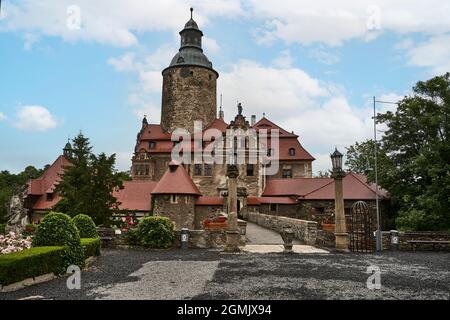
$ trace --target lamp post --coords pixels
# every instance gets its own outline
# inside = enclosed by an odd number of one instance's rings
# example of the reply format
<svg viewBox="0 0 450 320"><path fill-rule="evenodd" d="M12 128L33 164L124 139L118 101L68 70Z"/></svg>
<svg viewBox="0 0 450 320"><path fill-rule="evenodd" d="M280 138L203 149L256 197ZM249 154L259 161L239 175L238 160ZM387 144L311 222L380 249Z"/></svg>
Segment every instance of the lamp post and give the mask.
<svg viewBox="0 0 450 320"><path fill-rule="evenodd" d="M343 156L336 148L334 152L330 155L332 163L332 176L335 181L335 228L336 250L344 252L349 252L349 236L347 232L346 223L345 213L344 209L343 186L343 178L345 177L345 173L342 168Z"/></svg>
<svg viewBox="0 0 450 320"><path fill-rule="evenodd" d="M376 243L376 251L380 253L383 249L382 244L382 239L380 221L379 195L378 176L378 145L377 141L376 112L376 103L398 105L398 103L394 102L381 101L377 100L375 96L373 98L373 109L374 131L374 173L375 177L376 199L376 211L377 225L377 229L375 233Z"/></svg>

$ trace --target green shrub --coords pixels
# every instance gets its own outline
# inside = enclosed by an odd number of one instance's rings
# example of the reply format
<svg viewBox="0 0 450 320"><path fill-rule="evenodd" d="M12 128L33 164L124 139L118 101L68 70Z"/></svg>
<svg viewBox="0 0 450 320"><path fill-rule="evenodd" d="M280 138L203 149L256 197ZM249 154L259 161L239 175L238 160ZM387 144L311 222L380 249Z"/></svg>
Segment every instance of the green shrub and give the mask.
<svg viewBox="0 0 450 320"><path fill-rule="evenodd" d="M82 238L97 238L98 234L95 223L94 222L90 216L84 214L80 214L76 216L72 219L72 220L76 226L79 231L81 239Z"/></svg>
<svg viewBox="0 0 450 320"><path fill-rule="evenodd" d="M35 224L27 224L23 233L24 236L31 236L35 234L37 229L37 225Z"/></svg>
<svg viewBox="0 0 450 320"><path fill-rule="evenodd" d="M82 238L81 240L81 244L84 248L85 258L88 258L94 256L100 256L101 254L101 239L99 238Z"/></svg>
<svg viewBox="0 0 450 320"><path fill-rule="evenodd" d="M76 265L81 268L83 268L85 264L84 257L84 251L80 241L79 231L69 216L62 213L57 213L51 212L46 216L38 226L35 236L32 243L33 247L46 246L65 246L65 249L62 255L64 263L59 273L63 273L69 265Z"/></svg>
<svg viewBox="0 0 450 320"><path fill-rule="evenodd" d="M61 270L66 271L62 257L65 250L63 246L50 246L46 247L37 247L10 254L0 255L0 285L6 285L21 281L28 278L38 276L49 273L61 274Z"/></svg>
<svg viewBox="0 0 450 320"><path fill-rule="evenodd" d="M136 244L149 248L168 248L172 245L174 237L174 226L173 222L169 219L164 217L155 216L151 216L143 219L138 225L132 236L136 239Z"/></svg>
<svg viewBox="0 0 450 320"><path fill-rule="evenodd" d="M0 224L0 234L5 234L6 232L6 225L4 224Z"/></svg>

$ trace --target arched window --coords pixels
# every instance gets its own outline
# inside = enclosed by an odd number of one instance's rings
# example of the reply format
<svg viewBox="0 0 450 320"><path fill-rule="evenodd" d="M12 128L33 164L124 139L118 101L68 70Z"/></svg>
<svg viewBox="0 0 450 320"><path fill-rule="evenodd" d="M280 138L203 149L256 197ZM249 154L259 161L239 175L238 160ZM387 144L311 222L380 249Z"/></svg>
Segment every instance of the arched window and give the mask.
<svg viewBox="0 0 450 320"><path fill-rule="evenodd" d="M295 149L294 148L290 148L289 151L289 155L291 156L295 156Z"/></svg>

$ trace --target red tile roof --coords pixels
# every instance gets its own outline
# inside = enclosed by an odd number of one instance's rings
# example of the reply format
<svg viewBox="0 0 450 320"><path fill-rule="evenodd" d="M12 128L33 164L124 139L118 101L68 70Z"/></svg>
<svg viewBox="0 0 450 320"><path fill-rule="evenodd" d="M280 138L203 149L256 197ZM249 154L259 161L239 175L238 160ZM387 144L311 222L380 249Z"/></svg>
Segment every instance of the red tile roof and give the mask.
<svg viewBox="0 0 450 320"><path fill-rule="evenodd" d="M299 136L292 133L291 133L280 127L271 121L264 117L261 120L256 123L253 127L257 132L262 129L267 129L270 134L270 130L277 129L279 130L280 138L285 137L299 138L297 137Z"/></svg>
<svg viewBox="0 0 450 320"><path fill-rule="evenodd" d="M349 200L376 200L376 193L375 189L373 185L372 186L363 181L359 177L352 173L348 173L343 180L343 191L344 199ZM305 195L304 199L314 200L331 199L335 199L334 194L335 190L334 181L326 185ZM387 195L386 190L380 189L378 193L380 199L386 199Z"/></svg>
<svg viewBox="0 0 450 320"><path fill-rule="evenodd" d="M217 129L222 132L223 132L227 129L228 125L226 122L219 118L220 119L215 119L213 122L207 129Z"/></svg>
<svg viewBox="0 0 450 320"><path fill-rule="evenodd" d="M266 186L262 196L302 196L311 192L333 181L333 179L323 178L298 178L296 179L271 179L267 180Z"/></svg>
<svg viewBox="0 0 450 320"><path fill-rule="evenodd" d="M70 166L72 164L61 154L55 161L39 178L28 181L28 195L43 195L48 192L52 193L56 185L60 178L60 176L64 171L64 167Z"/></svg>
<svg viewBox="0 0 450 320"><path fill-rule="evenodd" d="M151 207L151 193L156 186L157 182L155 181L141 181L136 180L132 181L127 181L123 183L124 189L119 190L113 192L113 196L121 203L118 207L122 210L150 211Z"/></svg>
<svg viewBox="0 0 450 320"><path fill-rule="evenodd" d="M222 206L224 202L224 198L223 197L205 196L200 196L197 200L195 204L195 205L202 206Z"/></svg>
<svg viewBox="0 0 450 320"><path fill-rule="evenodd" d="M168 169L163 176L156 186L152 193L153 194L180 194L201 195L200 192L182 165L171 163Z"/></svg>
<svg viewBox="0 0 450 320"><path fill-rule="evenodd" d="M297 204L297 202L293 199L289 197L261 197L260 196L259 201L261 204Z"/></svg>
<svg viewBox="0 0 450 320"><path fill-rule="evenodd" d="M39 178L28 181L28 196L32 196L37 197L33 206L31 210L51 210L53 206L57 204L61 199L58 195L54 194L55 189L57 185L60 180L60 175L63 174L65 168L72 164L61 154L55 161ZM53 194L52 200L48 201L47 198L47 193Z"/></svg>
<svg viewBox="0 0 450 320"><path fill-rule="evenodd" d="M247 205L256 206L256 205L260 205L259 198L260 197L248 196L247 199Z"/></svg>
<svg viewBox="0 0 450 320"><path fill-rule="evenodd" d="M297 196L303 199L314 200L332 200L335 198L334 193L334 180L330 178L302 178L298 179L280 179L268 180L263 196ZM375 188L373 184L370 185L362 180L364 176L348 173L343 180L343 187L344 199L353 200L374 200L376 196ZM380 199L387 199L388 195L385 190L380 189L378 192Z"/></svg>

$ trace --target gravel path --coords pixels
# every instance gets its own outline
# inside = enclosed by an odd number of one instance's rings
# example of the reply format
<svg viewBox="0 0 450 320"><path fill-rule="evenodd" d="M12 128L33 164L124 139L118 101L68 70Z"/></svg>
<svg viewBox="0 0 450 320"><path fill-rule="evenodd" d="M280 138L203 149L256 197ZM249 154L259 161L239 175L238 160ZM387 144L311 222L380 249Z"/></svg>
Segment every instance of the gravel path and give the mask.
<svg viewBox="0 0 450 320"><path fill-rule="evenodd" d="M81 290L67 290L65 277L60 279L23 289L17 292L0 294L0 299L20 299L29 297L45 299L234 299L450 299L450 253L385 253L381 255L341 254L257 254L250 253L226 254L216 250L193 250L183 251L174 249L165 251L125 250L105 250L102 256L86 271L82 273ZM381 270L381 290L370 290L365 286L368 276L366 268L371 265L376 266Z"/></svg>

